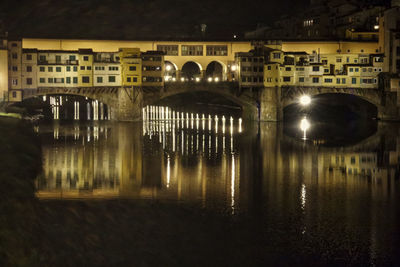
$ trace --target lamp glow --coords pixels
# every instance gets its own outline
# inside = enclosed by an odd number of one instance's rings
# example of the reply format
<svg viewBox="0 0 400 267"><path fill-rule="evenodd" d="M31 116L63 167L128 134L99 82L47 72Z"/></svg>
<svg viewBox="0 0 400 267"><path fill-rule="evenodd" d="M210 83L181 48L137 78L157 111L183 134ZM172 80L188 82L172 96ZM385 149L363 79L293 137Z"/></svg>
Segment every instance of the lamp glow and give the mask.
<svg viewBox="0 0 400 267"><path fill-rule="evenodd" d="M210 77L207 79L209 83L210 82L212 81L212 77Z"/></svg>
<svg viewBox="0 0 400 267"><path fill-rule="evenodd" d="M169 71L171 70L171 65L166 65L166 70Z"/></svg>
<svg viewBox="0 0 400 267"><path fill-rule="evenodd" d="M237 70L237 66L236 65L232 65L231 68L232 71L236 71Z"/></svg>
<svg viewBox="0 0 400 267"><path fill-rule="evenodd" d="M311 97L307 95L304 95L300 97L299 101L301 105L306 106L310 104L311 102Z"/></svg>

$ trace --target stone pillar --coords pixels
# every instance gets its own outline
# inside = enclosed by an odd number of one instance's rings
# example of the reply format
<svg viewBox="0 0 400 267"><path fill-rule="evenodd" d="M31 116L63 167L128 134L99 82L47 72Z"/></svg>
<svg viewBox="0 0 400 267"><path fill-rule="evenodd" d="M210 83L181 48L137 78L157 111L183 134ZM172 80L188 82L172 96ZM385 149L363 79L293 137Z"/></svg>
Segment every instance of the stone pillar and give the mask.
<svg viewBox="0 0 400 267"><path fill-rule="evenodd" d="M118 107L115 114L118 121L138 121L142 120L143 96L143 92L141 87L120 87L118 93Z"/></svg>
<svg viewBox="0 0 400 267"><path fill-rule="evenodd" d="M280 99L281 93L281 87L264 87L261 92L260 96L259 115L259 120L262 121L281 121L283 118L283 109L281 105Z"/></svg>

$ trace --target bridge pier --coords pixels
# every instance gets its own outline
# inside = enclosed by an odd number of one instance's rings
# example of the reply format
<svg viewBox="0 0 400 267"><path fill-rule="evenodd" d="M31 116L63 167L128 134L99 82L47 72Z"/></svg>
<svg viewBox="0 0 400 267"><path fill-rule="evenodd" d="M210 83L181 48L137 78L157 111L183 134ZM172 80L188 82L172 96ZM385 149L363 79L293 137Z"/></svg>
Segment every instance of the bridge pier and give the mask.
<svg viewBox="0 0 400 267"><path fill-rule="evenodd" d="M261 91L259 102L259 121L281 121L283 118L283 111L280 99L281 91L281 87L264 87Z"/></svg>
<svg viewBox="0 0 400 267"><path fill-rule="evenodd" d="M398 105L398 101L397 98L399 97L396 93L392 92L386 92L382 100L382 105L378 106L378 118L382 120L389 121L399 121L400 119L400 105Z"/></svg>
<svg viewBox="0 0 400 267"><path fill-rule="evenodd" d="M118 103L116 107L112 107L112 119L120 121L139 121L142 119L143 97L143 91L141 87L123 87L118 90Z"/></svg>

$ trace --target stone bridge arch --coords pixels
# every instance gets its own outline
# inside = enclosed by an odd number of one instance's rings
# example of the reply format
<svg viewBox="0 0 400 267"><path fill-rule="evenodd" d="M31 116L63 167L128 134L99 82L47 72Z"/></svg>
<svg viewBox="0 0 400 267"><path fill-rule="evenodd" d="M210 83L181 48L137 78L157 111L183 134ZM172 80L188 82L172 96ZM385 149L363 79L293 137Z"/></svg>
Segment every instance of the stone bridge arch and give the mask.
<svg viewBox="0 0 400 267"><path fill-rule="evenodd" d="M245 120L258 120L258 105L256 100L251 97L246 95L241 95L239 96L235 93L237 92L236 88L233 88L231 84L227 83L218 83L212 84L205 82L198 83L194 82L189 82L187 83L172 83L165 86L164 90L158 92L152 93L145 93L143 98L143 102L144 106L148 105L152 105L159 101L173 96L199 92L205 92L218 95L234 103L240 107L242 112L242 118Z"/></svg>
<svg viewBox="0 0 400 267"><path fill-rule="evenodd" d="M282 109L290 105L298 103L300 96L307 95L311 97L320 95L333 94L339 94L356 96L370 103L378 108L378 111L382 107L381 100L382 98L378 90L370 89L361 89L357 88L353 89L331 88L306 87L298 87L292 88L286 87L282 87L281 96L281 101Z"/></svg>

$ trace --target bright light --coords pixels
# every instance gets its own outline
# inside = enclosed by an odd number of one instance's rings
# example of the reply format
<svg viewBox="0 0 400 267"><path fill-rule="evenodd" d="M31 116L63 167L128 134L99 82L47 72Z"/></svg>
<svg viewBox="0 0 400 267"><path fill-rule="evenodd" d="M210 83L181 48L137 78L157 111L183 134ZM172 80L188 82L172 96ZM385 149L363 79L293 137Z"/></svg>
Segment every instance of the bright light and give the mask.
<svg viewBox="0 0 400 267"><path fill-rule="evenodd" d="M174 81L175 83L176 79L175 76L174 78L173 76L172 81Z"/></svg>
<svg viewBox="0 0 400 267"><path fill-rule="evenodd" d="M311 103L311 99L310 96L306 95L304 95L300 97L299 101L301 105L306 106L310 104Z"/></svg>
<svg viewBox="0 0 400 267"><path fill-rule="evenodd" d="M207 79L209 83L210 82L212 81L212 77L210 77Z"/></svg>
<svg viewBox="0 0 400 267"><path fill-rule="evenodd" d="M237 66L236 65L232 65L231 68L232 71L236 71L237 70Z"/></svg>
<svg viewBox="0 0 400 267"><path fill-rule="evenodd" d="M379 29L379 25L374 25L374 29L377 30Z"/></svg>
<svg viewBox="0 0 400 267"><path fill-rule="evenodd" d="M165 81L169 81L171 78L171 76L165 76Z"/></svg>
<svg viewBox="0 0 400 267"><path fill-rule="evenodd" d="M217 78L216 76L214 80L216 81L214 82L216 82L220 81L219 80L218 76Z"/></svg>
<svg viewBox="0 0 400 267"><path fill-rule="evenodd" d="M183 77L181 77L181 81L184 82L185 80L185 78Z"/></svg>
<svg viewBox="0 0 400 267"><path fill-rule="evenodd" d="M166 65L166 71L170 71L172 69L171 65Z"/></svg>
<svg viewBox="0 0 400 267"><path fill-rule="evenodd" d="M308 120L305 118L303 118L300 123L300 129L305 132L306 131L310 128L310 124Z"/></svg>
<svg viewBox="0 0 400 267"><path fill-rule="evenodd" d="M236 39L237 37L237 35L233 35L233 38Z"/></svg>
<svg viewBox="0 0 400 267"><path fill-rule="evenodd" d="M197 82L201 81L200 80L199 76L198 78L197 76L195 80L197 81L195 82Z"/></svg>

